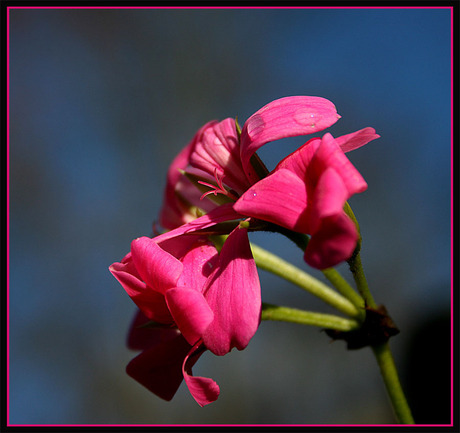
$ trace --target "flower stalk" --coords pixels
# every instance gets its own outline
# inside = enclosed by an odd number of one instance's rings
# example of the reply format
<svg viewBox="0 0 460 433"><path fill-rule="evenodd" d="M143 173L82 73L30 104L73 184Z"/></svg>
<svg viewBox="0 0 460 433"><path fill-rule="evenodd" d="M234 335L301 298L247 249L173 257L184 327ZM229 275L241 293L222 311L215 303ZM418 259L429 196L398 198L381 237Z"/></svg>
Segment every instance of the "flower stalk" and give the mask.
<svg viewBox="0 0 460 433"><path fill-rule="evenodd" d="M251 244L253 256L258 267L279 276L284 279L291 282L319 298L339 311L351 317L355 318L360 316L360 312L355 305L346 298L322 282L286 261L256 245Z"/></svg>
<svg viewBox="0 0 460 433"><path fill-rule="evenodd" d="M393 410L398 421L403 424L415 424L414 420L412 416L411 411L401 386L393 356L388 341L383 343L370 345L379 366L382 378L384 382ZM355 281L358 290L363 298L366 305L372 309L378 308L369 288L362 264L360 253L361 250L362 240L358 222L351 208L347 202L344 207L346 213L356 225L359 235L358 243L354 253L348 261L349 267Z"/></svg>
<svg viewBox="0 0 460 433"><path fill-rule="evenodd" d="M360 319L363 319L365 315L365 305L364 300L350 285L336 269L332 268L329 268L322 271L325 276L330 282L339 292L353 303L358 309L360 313Z"/></svg>
<svg viewBox="0 0 460 433"><path fill-rule="evenodd" d="M339 331L347 332L359 327L358 321L351 319L343 318L335 315L306 311L283 306L278 306L266 303L263 302L261 320L283 321L306 325L315 326L323 328L332 329Z"/></svg>
<svg viewBox="0 0 460 433"><path fill-rule="evenodd" d="M372 349L378 363L383 380L389 397L396 417L401 424L415 424L411 411L401 386L394 360L388 342L383 344L373 346Z"/></svg>
<svg viewBox="0 0 460 433"><path fill-rule="evenodd" d="M371 293L364 272L361 260L360 254L359 252L351 258L348 262L350 269L356 284L358 290L364 300L366 305L372 308L376 308L377 306Z"/></svg>
<svg viewBox="0 0 460 433"><path fill-rule="evenodd" d="M329 281L339 292L342 295L353 303L359 309L359 319L364 319L365 314L364 310L365 304L361 295L357 293L336 269L331 267L322 270L323 274ZM271 228L269 226L269 231L278 232L284 235L292 241L304 252L308 244L309 240L308 236L304 234L295 232L281 227ZM357 225L357 221L353 214L355 224Z"/></svg>
<svg viewBox="0 0 460 433"><path fill-rule="evenodd" d="M361 251L362 239L360 230L358 222L348 202L346 202L344 206L344 211L350 218L354 223L357 229L359 236L357 244L354 253L348 261L349 267L355 281L358 290L365 302L366 306L373 308L377 307L369 288L364 272L361 260L360 251Z"/></svg>

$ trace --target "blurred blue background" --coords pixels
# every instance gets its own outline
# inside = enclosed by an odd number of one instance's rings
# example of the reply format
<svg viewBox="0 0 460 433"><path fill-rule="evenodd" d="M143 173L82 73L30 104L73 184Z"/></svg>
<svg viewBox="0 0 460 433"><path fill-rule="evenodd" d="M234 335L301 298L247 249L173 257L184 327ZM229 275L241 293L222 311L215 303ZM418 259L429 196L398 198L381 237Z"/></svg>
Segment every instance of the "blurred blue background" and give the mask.
<svg viewBox="0 0 460 433"><path fill-rule="evenodd" d="M194 367L195 374L214 378L222 388L218 401L201 409L183 384L171 402L162 401L125 375L125 366L135 354L125 347L126 334L136 307L109 272L107 266L123 257L135 237L151 234L152 222L158 217L168 164L206 121L238 116L241 124L255 111L275 98L292 95L318 95L333 101L342 117L329 131L338 136L372 125L382 138L347 155L368 181L368 190L350 200L363 232L363 263L376 302L385 304L401 332L391 343L399 370L414 406L427 399L429 390L410 388L422 380L439 382L439 369L432 368L433 358L411 361L413 337L426 323L450 313L450 9L196 9L174 10L144 9L12 9L10 18L10 423L141 424L302 424L393 423L394 419L371 350L347 351L342 341L332 342L320 329L265 321L247 348L219 358L207 352ZM263 301L332 313L331 309L294 286L261 272ZM253 235L252 240L307 269L296 246L277 235ZM266 145L259 153L269 168L308 139L300 137ZM433 337L438 346L428 346L435 359L443 359L449 347L438 334ZM423 377L410 378L416 364L423 368ZM339 269L349 278L346 266Z"/></svg>

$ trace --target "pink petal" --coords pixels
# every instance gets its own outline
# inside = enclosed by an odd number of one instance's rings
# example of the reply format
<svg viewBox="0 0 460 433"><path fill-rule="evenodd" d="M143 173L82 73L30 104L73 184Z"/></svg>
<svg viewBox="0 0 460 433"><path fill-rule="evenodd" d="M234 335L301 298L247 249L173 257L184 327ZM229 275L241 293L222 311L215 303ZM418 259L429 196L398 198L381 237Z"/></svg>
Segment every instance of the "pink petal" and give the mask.
<svg viewBox="0 0 460 433"><path fill-rule="evenodd" d="M291 171L286 169L279 169L255 184L234 204L234 209L243 215L274 223L289 229L301 232L308 232L308 227L306 218L307 204L307 188L304 182L295 174Z"/></svg>
<svg viewBox="0 0 460 433"><path fill-rule="evenodd" d="M188 245L187 239L191 238L196 240L190 244L188 250L181 259L183 266L183 271L177 283L177 287L192 289L203 292L206 281L209 276L214 269L218 259L218 253L214 245L208 240L206 236L199 237L192 235L176 237L167 243L176 240Z"/></svg>
<svg viewBox="0 0 460 433"><path fill-rule="evenodd" d="M347 193L345 201L355 193L363 192L367 188L367 184L358 171L348 159L339 146L336 139L333 138L331 134L326 133L322 139L316 138L310 140L294 152L282 160L276 167L275 172L282 169L287 169L291 171L304 181L307 186L307 193L309 196L309 201L315 201L320 197L327 197L330 193L324 192L315 198L313 192L321 178L327 170L333 170L341 179L340 183L345 185ZM324 212L328 212L324 206L324 199L319 207L324 208ZM334 195L334 190L330 192Z"/></svg>
<svg viewBox="0 0 460 433"><path fill-rule="evenodd" d="M133 263L131 253L125 257L121 263L114 263L108 269L119 282L131 298L147 317L151 320L161 323L172 323L172 318L167 307L164 296L154 290L139 279L137 271Z"/></svg>
<svg viewBox="0 0 460 433"><path fill-rule="evenodd" d="M260 285L256 267L250 247L246 229L235 228L225 242L219 256L219 260L216 271L210 276L205 296L207 301L214 313L214 320L203 335L203 341L206 347L217 355L223 355L227 353L235 346L239 351L245 348L256 331L260 322L261 300Z"/></svg>
<svg viewBox="0 0 460 433"><path fill-rule="evenodd" d="M155 237L155 241L161 245L162 242L184 234L191 234L203 229L210 227L222 222L240 219L241 215L236 212L233 208L233 203L227 203L218 207L206 214L190 222L170 231Z"/></svg>
<svg viewBox="0 0 460 433"><path fill-rule="evenodd" d="M190 164L194 167L199 168L214 177L215 169L219 176L223 177L224 183L238 192L246 190L249 185L242 167L240 157L240 147L234 119L228 118L218 123L211 125L203 131L201 136L198 140L194 149L190 156Z"/></svg>
<svg viewBox="0 0 460 433"><path fill-rule="evenodd" d="M321 225L318 231L312 235L305 251L304 260L311 266L318 269L323 269L332 267L350 258L356 246L358 235L355 225L343 211L341 214L325 218L321 221Z"/></svg>
<svg viewBox="0 0 460 433"><path fill-rule="evenodd" d="M188 209L187 204L180 197L188 197L187 193L178 194L177 187L181 181L188 183L189 189L192 185L186 180L184 181L180 170L185 170L189 163L190 155L194 149L197 141L204 130L218 122L212 121L206 124L197 132L192 140L176 157L173 161L168 170L167 177L167 182L164 193L163 205L160 213L160 217L159 221L162 226L168 229L172 229L181 225L189 220Z"/></svg>
<svg viewBox="0 0 460 433"><path fill-rule="evenodd" d="M213 252L209 251L209 257L213 256L215 252L214 244L211 243L206 236L199 234L189 234L186 236L179 236L158 242L159 236L154 238L161 248L182 262L185 260L193 260L194 252L196 248L199 252L200 245L210 249L214 248ZM186 256L191 254L190 259L185 259Z"/></svg>
<svg viewBox="0 0 460 433"><path fill-rule="evenodd" d="M249 162L252 155L262 146L268 142L283 138L309 134L320 131L332 125L338 120L339 116L334 105L326 99L318 97L300 96L295 96L278 99L264 106L250 117L243 126L241 137L241 152L242 164L248 178L252 183L257 180Z"/></svg>
<svg viewBox="0 0 460 433"><path fill-rule="evenodd" d="M131 246L131 250L134 264L142 279L147 285L160 293L164 294L169 288L175 287L183 268L182 263L176 258L161 248L155 240L147 237L141 237L132 241Z"/></svg>
<svg viewBox="0 0 460 433"><path fill-rule="evenodd" d="M141 312L143 311L138 310L135 315L130 326L127 339L127 347L132 350L143 350L164 341L172 339L179 335L179 330L174 327L164 327L160 326L154 327L150 327L144 326L152 321Z"/></svg>
<svg viewBox="0 0 460 433"><path fill-rule="evenodd" d="M201 292L193 289L179 288L174 288L167 291L166 296L167 303L175 322L185 339L192 345L196 343L209 325L213 321L214 315L207 302Z"/></svg>
<svg viewBox="0 0 460 433"><path fill-rule="evenodd" d="M191 182L185 175L181 174L181 176L175 185L174 198L174 205L168 205L165 200L160 214L159 224L166 229L171 230L184 224L196 219L196 210L199 209L206 213L216 207L216 204L209 200L201 200L202 193L193 182ZM187 172L189 172L196 169L187 168ZM198 173L203 177L203 172Z"/></svg>
<svg viewBox="0 0 460 433"><path fill-rule="evenodd" d="M126 370L127 374L159 397L169 401L175 394L183 379L182 366L191 347L181 335L171 340L168 340L153 346L140 354L132 360L127 366Z"/></svg>
<svg viewBox="0 0 460 433"><path fill-rule="evenodd" d="M338 145L339 145L343 152L348 152L356 149L363 146L371 141L380 137L381 136L375 133L375 129L370 127L365 128L360 130L346 135L335 138Z"/></svg>
<svg viewBox="0 0 460 433"><path fill-rule="evenodd" d="M202 407L218 399L220 391L219 387L215 381L209 378L192 376L192 368L205 349L201 342L198 342L191 350L184 360L182 368L183 376L186 382L190 392L199 405Z"/></svg>
<svg viewBox="0 0 460 433"><path fill-rule="evenodd" d="M321 224L321 220L328 217L340 214L343 212L343 207L348 197L348 191L341 176L332 167L328 167L321 175L314 189L310 203L309 215L310 221L310 229L313 234L316 231L318 226Z"/></svg>
<svg viewBox="0 0 460 433"><path fill-rule="evenodd" d="M121 262L116 262L109 266L109 270L127 292L131 296L135 296L144 292L147 290L147 286L141 279L133 263L132 256L131 252L125 256Z"/></svg>
<svg viewBox="0 0 460 433"><path fill-rule="evenodd" d="M364 192L367 188L367 184L361 175L345 155L331 134L327 133L323 136L321 143L311 161L308 170L308 175L313 182L317 181L323 172L329 167L334 168L336 172L340 175L348 191L348 195L347 199L356 193Z"/></svg>
<svg viewBox="0 0 460 433"><path fill-rule="evenodd" d="M287 169L291 171L297 175L301 179L307 179L309 169L309 165L315 154L321 144L321 138L312 138L310 140L279 162L274 171L282 169Z"/></svg>

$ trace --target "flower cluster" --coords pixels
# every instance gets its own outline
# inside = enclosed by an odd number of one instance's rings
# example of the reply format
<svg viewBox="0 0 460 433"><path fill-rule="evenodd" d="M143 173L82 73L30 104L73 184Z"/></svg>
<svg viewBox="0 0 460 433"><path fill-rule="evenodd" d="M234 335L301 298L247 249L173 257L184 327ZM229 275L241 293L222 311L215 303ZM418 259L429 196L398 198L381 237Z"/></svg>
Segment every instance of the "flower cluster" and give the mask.
<svg viewBox="0 0 460 433"><path fill-rule="evenodd" d="M335 139L330 133L312 139L278 163L270 173L255 153L261 146L278 139L315 133L333 125L340 117L331 101L317 97L297 96L278 99L261 108L246 121L241 129L234 119L209 122L200 129L189 144L176 157L169 168L163 204L159 222L168 231L153 238L143 237L133 240L130 251L120 262L110 265L110 270L141 311L134 321L129 341L129 347L143 350L127 367L128 374L159 396L168 400L172 398L184 378L193 397L202 406L216 400L219 394L219 387L211 378L192 376L192 366L206 349L219 356L224 355L236 347L239 351L245 348L259 326L261 311L261 294L259 280L248 237L248 230L290 231L308 235L309 239L304 255L305 262L318 269L326 269L348 259L355 249L359 236L355 224L344 211L344 205L351 196L367 189L367 183L344 154L379 137L371 127ZM223 244L216 242L214 235L225 235Z"/></svg>

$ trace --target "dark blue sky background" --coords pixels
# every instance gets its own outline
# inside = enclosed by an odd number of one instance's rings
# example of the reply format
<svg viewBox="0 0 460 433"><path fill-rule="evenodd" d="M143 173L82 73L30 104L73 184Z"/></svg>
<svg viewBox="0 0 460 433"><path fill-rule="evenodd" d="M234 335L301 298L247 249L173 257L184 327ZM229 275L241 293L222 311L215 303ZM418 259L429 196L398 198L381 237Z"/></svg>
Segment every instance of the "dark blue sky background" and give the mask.
<svg viewBox="0 0 460 433"><path fill-rule="evenodd" d="M385 305L402 332L391 343L404 381L411 339L417 329L433 317L446 312L450 305L450 12L449 8L420 9L225 9L213 10L103 9L10 9L10 423L151 423L155 424L202 423L383 423L394 422L371 350L347 352L342 342L333 342L319 329L264 321L246 350L221 357L204 354L193 373L214 378L222 389L217 402L200 409L183 384L172 402L163 402L125 375L124 367L135 354L125 349L125 335L136 307L109 272L108 265L123 258L135 236L148 235L160 209L167 167L177 152L190 141L196 130L209 120L238 116L241 124L255 111L275 98L292 95L318 95L333 101L342 117L329 131L338 136L371 125L382 138L347 155L368 181L369 190L350 199L363 235L363 261L374 298ZM261 272L263 301L331 313L328 308L294 286ZM275 235L255 235L252 240L307 269L296 247ZM307 140L301 137L267 145L259 154L270 167ZM427 363L425 378L436 374ZM349 278L345 266L339 269Z"/></svg>

